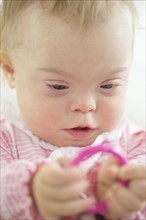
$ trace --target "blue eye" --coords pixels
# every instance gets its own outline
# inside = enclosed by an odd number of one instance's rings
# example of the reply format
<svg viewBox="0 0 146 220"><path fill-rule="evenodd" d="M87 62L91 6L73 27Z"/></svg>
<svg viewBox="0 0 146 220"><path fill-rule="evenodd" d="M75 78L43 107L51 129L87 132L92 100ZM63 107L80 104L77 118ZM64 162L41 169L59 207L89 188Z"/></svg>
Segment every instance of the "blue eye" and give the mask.
<svg viewBox="0 0 146 220"><path fill-rule="evenodd" d="M63 85L47 85L50 87L56 90L61 90L68 89L70 87Z"/></svg>

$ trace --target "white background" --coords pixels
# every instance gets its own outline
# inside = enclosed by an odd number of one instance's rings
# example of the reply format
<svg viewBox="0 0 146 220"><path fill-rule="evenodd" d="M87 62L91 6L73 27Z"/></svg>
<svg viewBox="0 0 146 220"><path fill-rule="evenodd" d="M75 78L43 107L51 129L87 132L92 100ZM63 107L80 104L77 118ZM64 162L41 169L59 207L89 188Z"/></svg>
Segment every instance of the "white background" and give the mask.
<svg viewBox="0 0 146 220"><path fill-rule="evenodd" d="M127 99L126 112L129 118L137 124L145 128L145 95L146 91L145 84L145 73L146 75L145 68L145 54L146 48L145 41L145 32L146 28L145 23L145 17L146 9L145 11L146 4L145 0L137 0L136 2L135 0L138 10L138 16L139 14L137 28L135 38L134 54L133 61L133 66L129 83L128 94Z"/></svg>

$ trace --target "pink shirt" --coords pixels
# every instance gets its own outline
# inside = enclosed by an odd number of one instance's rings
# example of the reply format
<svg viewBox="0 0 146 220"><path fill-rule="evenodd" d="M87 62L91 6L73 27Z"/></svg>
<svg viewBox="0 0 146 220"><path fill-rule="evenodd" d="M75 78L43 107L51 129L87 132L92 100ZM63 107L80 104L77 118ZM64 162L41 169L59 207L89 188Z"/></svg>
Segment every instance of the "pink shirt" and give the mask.
<svg viewBox="0 0 146 220"><path fill-rule="evenodd" d="M62 152L62 149L58 149L57 147L50 145L44 142L38 138L29 133L22 130L18 128L7 120L1 120L0 124L1 128L0 150L1 156L1 164L0 162L1 170L1 192L0 216L2 220L6 219L9 220L24 220L29 219L38 220L42 219L36 209L31 196L31 192L29 186L32 177L38 169L39 165L52 155L54 156L55 151L58 156L58 152ZM143 130L138 129L129 123L125 123L123 127L119 136L115 140L115 141L111 139L112 144L116 147L119 146L122 150L128 160L134 160L138 163L145 163L145 159L146 154L145 150L145 138L146 134ZM136 213L136 215L130 218L127 218L127 220L142 220L146 219L146 214L145 208ZM106 134L103 138L106 139ZM103 135L102 137L100 141L102 142ZM100 160L100 154L98 159ZM70 148L71 150L74 148Z"/></svg>

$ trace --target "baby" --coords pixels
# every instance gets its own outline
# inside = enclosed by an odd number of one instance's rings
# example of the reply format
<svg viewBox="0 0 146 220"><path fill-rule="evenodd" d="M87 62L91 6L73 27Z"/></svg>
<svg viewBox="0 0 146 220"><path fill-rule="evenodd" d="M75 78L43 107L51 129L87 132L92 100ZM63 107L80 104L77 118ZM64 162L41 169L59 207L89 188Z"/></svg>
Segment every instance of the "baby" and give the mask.
<svg viewBox="0 0 146 220"><path fill-rule="evenodd" d="M15 88L18 108L10 102L8 108L3 110L3 117L1 121L1 200L0 215L3 220L53 219L72 218L78 217L99 201L107 201L107 210L94 218L109 220L117 219L142 220L146 219L145 208L145 190L146 186L145 179L145 132L136 128L123 118L127 84L131 66L134 34L134 23L135 9L133 1L123 0L116 1L100 0L96 1L88 0L18 0L2 0L1 9L1 56L0 61L3 72L10 88ZM99 153L88 169L81 165L71 168L67 166L73 155L86 146L100 144L106 141L110 143L114 148L121 151L128 160L128 165L120 167L115 159ZM128 188L119 184L119 179L129 180ZM92 187L92 192L85 196Z"/></svg>

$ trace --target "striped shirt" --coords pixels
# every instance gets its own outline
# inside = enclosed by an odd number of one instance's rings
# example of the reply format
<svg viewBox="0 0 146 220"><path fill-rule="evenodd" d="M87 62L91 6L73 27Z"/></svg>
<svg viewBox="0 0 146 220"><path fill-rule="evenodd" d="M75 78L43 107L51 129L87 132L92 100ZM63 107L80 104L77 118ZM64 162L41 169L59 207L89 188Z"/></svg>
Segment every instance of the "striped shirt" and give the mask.
<svg viewBox="0 0 146 220"><path fill-rule="evenodd" d="M50 158L55 155L58 155L58 149L60 153L61 152L65 152L54 146L45 143L40 139L25 131L20 129L16 126L8 121L3 119L0 123L1 128L0 147L1 160L0 163L1 169L1 173L0 180L1 178L0 199L0 219L5 220L41 220L42 218L39 214L33 202L30 189L29 188L29 184L33 176L37 171L38 167L50 157ZM145 145L145 131L139 129L135 127L129 123L125 123L121 134L115 141L111 140L111 143L115 146L119 146L124 153L128 161L133 160L139 163L144 163L146 158ZM121 220L142 220L146 219L145 207L144 209L137 212L134 216L130 218L125 218Z"/></svg>

